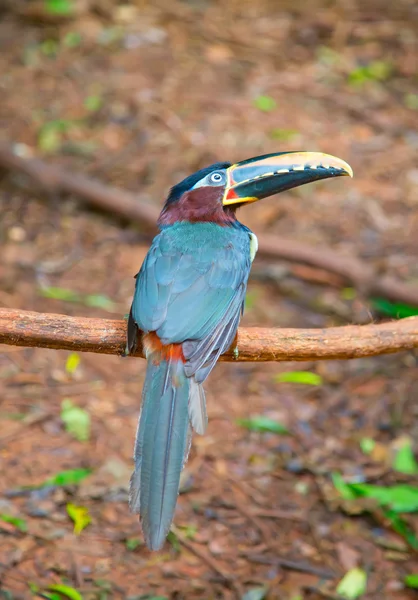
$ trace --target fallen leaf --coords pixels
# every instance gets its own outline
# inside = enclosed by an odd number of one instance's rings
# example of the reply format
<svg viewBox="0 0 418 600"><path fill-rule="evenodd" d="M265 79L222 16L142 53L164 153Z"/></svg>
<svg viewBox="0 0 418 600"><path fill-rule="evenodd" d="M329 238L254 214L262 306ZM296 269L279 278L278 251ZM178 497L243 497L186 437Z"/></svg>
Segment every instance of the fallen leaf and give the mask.
<svg viewBox="0 0 418 600"><path fill-rule="evenodd" d="M322 384L322 377L318 374L306 371L292 371L278 374L274 378L275 382L286 383L297 383L301 384L306 385L318 386Z"/></svg>
<svg viewBox="0 0 418 600"><path fill-rule="evenodd" d="M65 366L65 369L67 373L72 374L74 373L79 365L81 360L79 354L77 353L71 353L67 358Z"/></svg>
<svg viewBox="0 0 418 600"><path fill-rule="evenodd" d="M238 419L237 424L251 431L263 432L267 432L279 434L285 434L289 433L287 427L276 421L262 415L258 415L247 419Z"/></svg>
<svg viewBox="0 0 418 600"><path fill-rule="evenodd" d="M39 487L50 486L59 486L76 485L78 484L92 473L92 469L77 468L60 472L48 479Z"/></svg>
<svg viewBox="0 0 418 600"><path fill-rule="evenodd" d="M70 399L63 399L61 406L61 418L65 426L65 430L76 439L80 441L87 441L90 436L90 431L91 421L90 416L87 411L73 404Z"/></svg>
<svg viewBox="0 0 418 600"><path fill-rule="evenodd" d="M88 513L88 508L81 506L77 506L71 503L67 503L67 513L71 519L74 523L74 534L79 535L91 522L91 518Z"/></svg>
<svg viewBox="0 0 418 600"><path fill-rule="evenodd" d="M410 588L417 589L418 589L418 573L413 573L415 574L410 574L406 576L405 575L404 581L405 585Z"/></svg>
<svg viewBox="0 0 418 600"><path fill-rule="evenodd" d="M357 567L348 571L337 586L336 591L339 595L350 600L354 600L365 593L367 585L367 573L362 569Z"/></svg>
<svg viewBox="0 0 418 600"><path fill-rule="evenodd" d="M411 440L408 438L402 438L399 440L397 440L398 446L395 450L395 455L392 466L395 471L405 474L409 475L413 475L418 474L418 464L416 460L413 452Z"/></svg>
<svg viewBox="0 0 418 600"><path fill-rule="evenodd" d="M261 587L256 587L249 590L243 595L242 600L262 600L266 597L268 590L269 589L263 586Z"/></svg>
<svg viewBox="0 0 418 600"><path fill-rule="evenodd" d="M65 596L71 600L83 600L82 596L77 590L72 587L62 584L53 584L55 585L50 585L47 589L54 592L57 592L62 595Z"/></svg>

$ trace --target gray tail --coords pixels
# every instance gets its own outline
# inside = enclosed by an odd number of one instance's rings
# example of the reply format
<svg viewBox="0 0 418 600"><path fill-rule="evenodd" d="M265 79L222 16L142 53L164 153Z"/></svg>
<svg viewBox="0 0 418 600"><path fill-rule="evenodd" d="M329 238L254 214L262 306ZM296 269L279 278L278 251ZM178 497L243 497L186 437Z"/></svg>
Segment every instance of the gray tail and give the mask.
<svg viewBox="0 0 418 600"><path fill-rule="evenodd" d="M184 375L184 366L181 361L172 359L156 361L157 355L151 354L148 358L148 363L134 453L135 469L131 479L129 504L132 511L139 514L146 543L151 550L159 550L163 545L173 519L179 489L180 475L190 447L191 435L188 410L190 380Z"/></svg>

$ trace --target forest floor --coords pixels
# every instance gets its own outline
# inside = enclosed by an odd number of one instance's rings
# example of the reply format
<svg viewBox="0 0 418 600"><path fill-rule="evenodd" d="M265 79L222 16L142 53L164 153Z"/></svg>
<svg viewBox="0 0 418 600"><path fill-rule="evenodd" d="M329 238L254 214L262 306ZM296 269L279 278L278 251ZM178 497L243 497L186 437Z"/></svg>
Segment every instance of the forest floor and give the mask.
<svg viewBox="0 0 418 600"><path fill-rule="evenodd" d="M143 360L10 346L0 352L0 597L15 599L60 597L50 586L65 585L64 597L89 599L128 598L298 600L342 597L338 584L347 572L353 599L362 591L354 578L368 577L363 598L411 600L417 592L407 587L405 577L417 572L418 522L416 446L418 437L418 362L416 352L341 362L219 364L206 383L210 428L205 436L195 436L182 481L173 533L161 553L150 553L143 544L138 519L128 511L127 494L145 364ZM411 1L387 2L261 1L134 2L57 0L48 2L5 2L0 9L0 142L17 145L16 150L134 192L140 201L161 206L169 187L193 171L216 160L238 160L263 153L294 149L321 150L350 162L356 177L310 185L242 209L239 218L261 238L264 233L288 237L356 257L384 272L418 284L417 106L416 5ZM134 279L150 243L146 231L80 205L75 197L42 192L19 174L0 171L0 306L74 315L120 318L129 311ZM382 299L369 300L325 271L280 262L274 265L255 259L243 324L279 327L322 327L383 320ZM402 495L383 505L370 498L358 497L341 482L374 484L395 494L394 485L408 485L411 507ZM87 509L91 521L78 535L67 511ZM255 432L260 414L267 428L281 431ZM311 372L310 385L300 383L299 371ZM74 434L68 424L68 411L78 422Z"/></svg>

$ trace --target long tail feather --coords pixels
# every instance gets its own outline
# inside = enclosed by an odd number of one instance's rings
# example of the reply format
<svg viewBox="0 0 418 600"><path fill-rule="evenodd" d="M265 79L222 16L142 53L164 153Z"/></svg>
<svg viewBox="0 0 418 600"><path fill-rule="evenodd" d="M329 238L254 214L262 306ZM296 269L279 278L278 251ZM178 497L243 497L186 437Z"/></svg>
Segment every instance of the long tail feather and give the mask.
<svg viewBox="0 0 418 600"><path fill-rule="evenodd" d="M196 382L194 376L190 380L189 403L189 413L190 421L196 433L203 435L206 431L208 423L208 419L206 409L206 402L205 393L202 385Z"/></svg>
<svg viewBox="0 0 418 600"><path fill-rule="evenodd" d="M157 361L152 353L148 359L148 365L142 400L142 405L135 446L135 470L131 478L130 497L130 506L132 511L140 514L144 536L149 549L159 550L163 545L173 519L178 494L181 471L190 447L190 431L188 411L189 393L190 384L184 373L184 366L181 360L170 359Z"/></svg>

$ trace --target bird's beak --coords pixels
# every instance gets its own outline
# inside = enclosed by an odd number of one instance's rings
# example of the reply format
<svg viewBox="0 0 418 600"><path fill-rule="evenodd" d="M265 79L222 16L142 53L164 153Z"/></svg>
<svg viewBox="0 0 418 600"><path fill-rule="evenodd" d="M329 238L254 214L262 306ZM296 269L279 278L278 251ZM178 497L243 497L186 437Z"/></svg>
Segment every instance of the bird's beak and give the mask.
<svg viewBox="0 0 418 600"><path fill-rule="evenodd" d="M280 192L317 180L341 176L353 176L352 168L344 161L333 156L317 152L287 152L260 156L245 160L230 166L227 170L228 181L223 198L223 205L232 205L253 202Z"/></svg>

